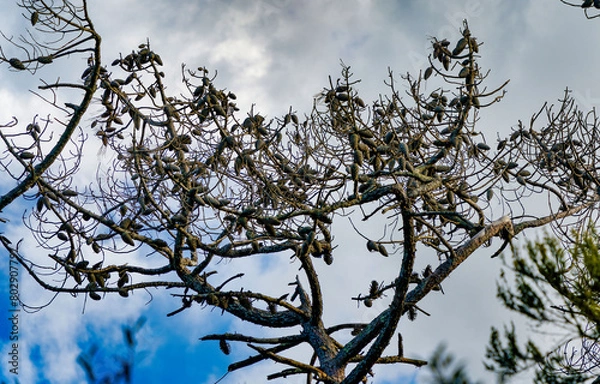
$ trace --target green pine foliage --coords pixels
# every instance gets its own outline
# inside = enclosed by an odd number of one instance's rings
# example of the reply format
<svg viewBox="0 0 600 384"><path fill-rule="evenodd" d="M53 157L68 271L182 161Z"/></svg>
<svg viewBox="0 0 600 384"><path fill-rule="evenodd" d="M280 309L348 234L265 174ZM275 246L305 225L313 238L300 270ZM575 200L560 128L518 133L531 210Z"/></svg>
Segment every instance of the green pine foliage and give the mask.
<svg viewBox="0 0 600 384"><path fill-rule="evenodd" d="M521 344L513 323L510 327L504 326L503 332L492 328L486 355L486 368L497 373L500 382L506 382L510 377L531 369L535 370L535 383L582 383L591 380L600 374L600 331L598 327L600 323L600 251L598 245L600 238L598 231L591 224L586 230L573 234L570 245L567 247L557 239L546 233L542 239L527 242L522 251L516 248L512 250L512 263L506 264L514 273L514 281L510 284L506 273L502 271L497 295L507 308L526 317L540 337L537 342L530 339ZM547 335L556 336L550 349L542 350L538 345L542 342L547 345Z"/></svg>
<svg viewBox="0 0 600 384"><path fill-rule="evenodd" d="M471 380L467 373L466 365L462 361L457 361L455 356L449 352L444 344L440 344L429 360L427 367L430 375L427 382L434 384L482 384L478 381L476 382Z"/></svg>

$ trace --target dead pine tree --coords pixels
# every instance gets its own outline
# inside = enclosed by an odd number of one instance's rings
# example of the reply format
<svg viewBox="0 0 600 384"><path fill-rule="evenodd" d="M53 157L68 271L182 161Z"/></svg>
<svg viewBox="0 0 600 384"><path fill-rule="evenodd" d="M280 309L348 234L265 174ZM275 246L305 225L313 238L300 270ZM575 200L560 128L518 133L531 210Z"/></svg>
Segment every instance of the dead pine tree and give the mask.
<svg viewBox="0 0 600 384"><path fill-rule="evenodd" d="M592 218L598 200L596 116L590 113L584 119L567 92L556 111L545 105L526 125L519 122L509 137L494 142L476 128L479 113L502 99L505 84L486 85L487 72L477 63L484 49L464 22L458 42L433 38L429 64L421 73L396 78L390 70L386 93L369 104L363 100L349 66L342 66L341 78L326 85L308 115L291 110L270 119L257 112L239 113L234 92L219 88L217 80L207 68L181 69L187 93L168 94L162 67L164 59L146 41L130 53L104 63L85 1L77 6L67 0L52 8L41 1L22 1L36 29L49 26L56 17L82 33L72 44L91 44L90 48L75 50L90 55L88 64L72 87L82 90L85 102L52 103L73 118L86 114L97 137L70 136L69 156L39 143L50 140L51 131L23 128L4 135L1 162L20 189L13 196L26 196L36 202L24 221L48 256L41 259L21 252L18 240L0 237L3 246L44 289L99 301L111 293L127 297L134 291L167 287L179 304L173 315L194 306L218 311L264 328L276 329L278 336L268 337L236 333L205 335L202 340L211 340L226 353L235 348L247 348L253 356L231 363L229 372L269 359L286 367L268 376L269 380L303 374L311 382L335 384L365 382L377 364L425 365L426 361L411 358L410 344L385 350L399 331L398 322L403 315L414 321L421 312L418 302L431 293L440 291L443 281L482 246L491 246L498 253L524 230L551 224L564 229L568 220L578 222ZM357 230L364 239L365 258L397 257L397 275L390 281L373 280L337 302L382 309L369 320L326 325L323 316L326 304L318 270L343 267L346 260L338 256L332 224L347 220L349 214L378 226L382 235L374 239ZM274 296L253 289L242 268L230 273L243 258L289 258L289 288ZM92 140L99 140L115 161L91 183L77 184L84 147ZM31 69L41 61L34 47L23 59L2 58L18 71ZM439 262L421 271L416 268L417 254L437 254ZM314 352L301 360L284 355L303 344ZM132 263L131 252L146 254L154 267ZM549 203L530 212L526 201L543 198ZM86 100L96 96L101 112L88 112ZM49 158L61 164L50 172L42 163ZM492 213L491 202L502 206L504 217ZM544 118L549 122L539 129L536 122ZM68 50L59 49L50 55L58 57ZM6 207L13 195L1 196ZM407 85L398 91L397 80ZM423 93L424 84L434 92Z"/></svg>

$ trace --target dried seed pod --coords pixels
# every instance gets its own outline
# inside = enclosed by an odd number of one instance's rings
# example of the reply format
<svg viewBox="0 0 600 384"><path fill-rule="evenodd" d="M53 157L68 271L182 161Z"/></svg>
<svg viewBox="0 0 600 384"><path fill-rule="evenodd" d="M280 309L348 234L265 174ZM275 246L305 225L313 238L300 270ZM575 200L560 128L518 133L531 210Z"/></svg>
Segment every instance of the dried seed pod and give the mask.
<svg viewBox="0 0 600 384"><path fill-rule="evenodd" d="M377 246L377 251L382 255L386 257L388 257L389 254L388 254L387 250L383 244L379 243Z"/></svg>
<svg viewBox="0 0 600 384"><path fill-rule="evenodd" d="M505 147L507 143L507 140L503 140L499 141L497 148L498 151L502 151Z"/></svg>
<svg viewBox="0 0 600 384"><path fill-rule="evenodd" d="M261 150L267 147L266 141L259 137L255 143L255 149L257 150Z"/></svg>
<svg viewBox="0 0 600 384"><path fill-rule="evenodd" d="M97 235L96 235L94 239L96 241L101 241L109 239L113 236L112 235L108 233L102 233Z"/></svg>
<svg viewBox="0 0 600 384"><path fill-rule="evenodd" d="M64 189L61 193L66 197L74 197L78 195L79 194L75 191L68 189Z"/></svg>
<svg viewBox="0 0 600 384"><path fill-rule="evenodd" d="M29 160L35 158L35 154L32 153L27 151L22 151L24 152L19 153L18 157L24 160Z"/></svg>
<svg viewBox="0 0 600 384"><path fill-rule="evenodd" d="M121 239L127 244L131 246L135 246L135 243L133 239L129 233L125 232L121 233Z"/></svg>
<svg viewBox="0 0 600 384"><path fill-rule="evenodd" d="M399 333L397 334L398 338L398 355L399 357L403 357L404 356L403 351L403 339L401 334Z"/></svg>
<svg viewBox="0 0 600 384"><path fill-rule="evenodd" d="M380 145L376 147L376 149L377 153L385 155L387 155L391 153L392 149L389 145Z"/></svg>
<svg viewBox="0 0 600 384"><path fill-rule="evenodd" d="M455 203L455 193L449 190L446 193L446 199L448 200L449 204L454 205Z"/></svg>
<svg viewBox="0 0 600 384"><path fill-rule="evenodd" d="M71 267L67 265L65 265L65 269L67 273L73 277L78 284L80 284L82 283L82 279L80 274Z"/></svg>
<svg viewBox="0 0 600 384"><path fill-rule="evenodd" d="M335 98L340 101L345 102L350 100L349 94L346 92L342 92L340 93L336 93Z"/></svg>
<svg viewBox="0 0 600 384"><path fill-rule="evenodd" d="M204 202L210 206L215 208L219 208L221 205L218 199L208 195L207 195L203 197Z"/></svg>
<svg viewBox="0 0 600 384"><path fill-rule="evenodd" d="M405 142L400 142L398 148L399 150L404 156L408 156L408 147Z"/></svg>
<svg viewBox="0 0 600 384"><path fill-rule="evenodd" d="M96 301L97 301L101 300L101 296L96 292L92 291L91 290L88 294L90 298Z"/></svg>
<svg viewBox="0 0 600 384"><path fill-rule="evenodd" d="M17 58L12 58L10 59L9 60L9 64L14 68L18 70L25 70L26 68L24 64Z"/></svg>
<svg viewBox="0 0 600 384"><path fill-rule="evenodd" d="M125 218L119 223L119 227L123 228L124 229L128 229L131 227L132 221L130 218Z"/></svg>
<svg viewBox="0 0 600 384"><path fill-rule="evenodd" d="M370 139L374 138L374 134L371 130L367 129L362 129L364 130L360 130L356 133L358 133L362 139Z"/></svg>
<svg viewBox="0 0 600 384"><path fill-rule="evenodd" d="M431 76L433 72L433 68L431 67L429 67L425 70L424 75L424 79L426 80Z"/></svg>
<svg viewBox="0 0 600 384"><path fill-rule="evenodd" d="M216 114L216 115L224 117L228 116L227 115L225 111L221 106L217 104L213 108Z"/></svg>
<svg viewBox="0 0 600 384"><path fill-rule="evenodd" d="M277 236L277 233L273 225L267 224L265 224L265 228L268 234L273 237Z"/></svg>
<svg viewBox="0 0 600 384"><path fill-rule="evenodd" d="M362 164L364 160L364 156L362 151L358 149L355 149L353 155L354 159L354 163L358 164Z"/></svg>
<svg viewBox="0 0 600 384"><path fill-rule="evenodd" d="M96 281L100 287L105 287L105 280L103 276L100 274L95 275Z"/></svg>
<svg viewBox="0 0 600 384"><path fill-rule="evenodd" d="M281 225L281 221L278 219L274 217L259 217L255 220L257 220L257 222L263 225L268 225L277 226Z"/></svg>
<svg viewBox="0 0 600 384"><path fill-rule="evenodd" d="M354 99L354 103L358 106L362 108L365 108L366 106L365 102L359 97L357 95Z"/></svg>
<svg viewBox="0 0 600 384"><path fill-rule="evenodd" d="M368 250L371 252L375 251L379 251L378 245L375 241L371 240L368 240L366 245Z"/></svg>
<svg viewBox="0 0 600 384"><path fill-rule="evenodd" d="M39 19L39 13L36 11L34 11L30 16L30 21L32 26L35 26Z"/></svg>
<svg viewBox="0 0 600 384"><path fill-rule="evenodd" d="M129 276L127 273L123 273L122 276L121 274L117 283L118 288L123 288L123 286L129 282Z"/></svg>
<svg viewBox="0 0 600 384"><path fill-rule="evenodd" d="M367 142L368 140L369 144L373 144L373 148L375 146L373 141L369 139L364 139L365 142L359 142L357 148L355 149L361 150L368 158L370 151L371 147L365 143Z"/></svg>
<svg viewBox="0 0 600 384"><path fill-rule="evenodd" d="M230 347L228 342L224 339L220 339L219 343L219 347L222 352L226 355L229 355L230 353Z"/></svg>
<svg viewBox="0 0 600 384"><path fill-rule="evenodd" d="M204 92L204 86L198 86L194 89L193 94L193 96L199 98L203 96Z"/></svg>
<svg viewBox="0 0 600 384"><path fill-rule="evenodd" d="M516 141L520 136L521 138L522 131L520 130L516 130L518 131L513 132L510 137L510 141Z"/></svg>
<svg viewBox="0 0 600 384"><path fill-rule="evenodd" d="M450 68L451 60L449 56L444 56L442 60L442 63L445 70L448 71Z"/></svg>
<svg viewBox="0 0 600 384"><path fill-rule="evenodd" d="M393 141L395 137L395 134L392 130L388 131L384 137L384 140L385 144L389 144Z"/></svg>
<svg viewBox="0 0 600 384"><path fill-rule="evenodd" d="M242 156L237 156L234 162L234 170L236 174L236 175L240 175L242 169L244 165L244 161Z"/></svg>
<svg viewBox="0 0 600 384"><path fill-rule="evenodd" d="M356 182L358 181L360 168L358 164L354 163L350 166L350 172L352 180Z"/></svg>
<svg viewBox="0 0 600 384"><path fill-rule="evenodd" d="M446 173L452 170L452 167L448 165L436 165L434 168L436 172L445 173Z"/></svg>
<svg viewBox="0 0 600 384"><path fill-rule="evenodd" d="M390 158L387 164L388 170L390 172L392 172L394 169L396 165L396 159L392 158Z"/></svg>
<svg viewBox="0 0 600 384"><path fill-rule="evenodd" d="M44 196L42 196L37 200L36 204L36 208L38 212L41 212L42 209L47 206L46 202L44 201L48 199ZM48 204L49 206L49 202L48 200Z"/></svg>
<svg viewBox="0 0 600 384"><path fill-rule="evenodd" d="M452 53L454 56L459 55L467 47L468 43L467 39L463 38L459 39L457 43L455 48L453 49Z"/></svg>
<svg viewBox="0 0 600 384"><path fill-rule="evenodd" d="M152 244L153 243L155 247L162 248L163 248L169 245L167 242L162 239L156 239L152 240Z"/></svg>

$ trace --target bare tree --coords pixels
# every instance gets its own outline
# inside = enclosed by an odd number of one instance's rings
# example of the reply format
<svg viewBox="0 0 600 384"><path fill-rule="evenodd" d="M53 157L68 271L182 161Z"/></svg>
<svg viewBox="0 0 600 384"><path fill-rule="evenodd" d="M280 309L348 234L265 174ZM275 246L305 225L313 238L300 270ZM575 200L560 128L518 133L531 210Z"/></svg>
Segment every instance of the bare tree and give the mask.
<svg viewBox="0 0 600 384"><path fill-rule="evenodd" d="M47 92L47 96L37 94L64 114L64 117L35 118L25 129L17 129L19 121L15 117L11 122L0 125L0 138L4 144L0 164L3 171L15 181L14 185L0 197L0 212L10 204L29 190L36 187L36 181L58 161L63 160L64 152L77 130L77 126L88 109L97 90L101 73L106 70L101 66L100 36L96 32L87 11L87 1L82 1L81 6L66 2L22 0L19 4L31 24L31 30L17 38L2 35L9 43L10 53L4 48L0 48L0 62L7 62L14 71L27 71L34 73L43 66L56 65L57 62L68 59L72 60L79 56L88 57L83 85L75 79L71 81L59 80L41 85L39 89ZM61 95L70 95L69 102L61 104L59 100ZM62 129L50 130L50 123L58 123ZM69 62L69 75L73 73L74 66ZM83 136L79 136L78 141L83 141ZM10 181L4 177L5 183Z"/></svg>
<svg viewBox="0 0 600 384"><path fill-rule="evenodd" d="M397 327L400 317L417 318L420 299L441 289L440 284L474 252L498 239L496 255L521 231L554 223L559 233L573 223L592 218L597 200L597 117L580 112L567 91L556 112L546 105L525 125L520 121L510 136L493 144L475 127L480 111L502 99L504 84L488 87L485 72L478 64L480 44L464 22L458 42L433 38L430 65L421 74L400 76L408 91L402 95L391 70L387 82L388 93L368 104L361 99L349 66L343 66L341 78L326 85L309 115L301 116L291 109L280 117L269 119L254 111L239 117L235 94L220 88L208 69L181 69L187 92L179 95L167 94L161 58L147 42L113 62L109 73L95 49L82 76L83 84L47 85L81 89L100 98L102 110L90 124L115 162L91 184L77 185L75 177L86 141L82 135L74 144L75 155L51 170L38 168L50 155L34 136L30 148L6 138L2 166L21 168L11 173L16 181L31 180L19 193L29 190L37 205L25 220L39 244L51 253L44 265L21 253L17 243L0 236L3 245L44 289L100 300L107 294L129 295L131 291L157 287L171 288L181 307L169 316L194 306L213 308L253 324L274 329L290 329L288 336L261 337L236 333L206 335L202 340L215 340L226 354L232 342L244 342L256 355L229 365L229 372L268 359L288 366L268 379L300 374L322 383L355 383L365 379L376 364L427 364L406 354ZM387 303L371 321L325 324L322 286L317 270L343 266L345 258L336 256L336 242L330 230L334 221L347 220L348 215L381 225L381 236L372 239L356 229L367 245L364 251L401 258L395 280L376 281L346 298L348 305L372 306L375 299ZM273 296L251 290L242 270L226 276L221 261L227 260L229 270L241 259L256 256L292 259L289 276L291 290ZM29 14L69 21L94 36L84 1L80 9L63 0L61 11L41 0L23 3ZM437 253L440 262L419 272L414 264L418 253ZM283 355L301 344L309 345L314 355L300 361ZM134 265L128 257L134 250L146 254L157 266ZM397 337L399 351L384 356L384 349ZM74 116L82 114L88 104L70 105ZM547 199L547 206L527 207L528 201ZM547 118L543 129L534 128L536 120ZM121 255L119 263L105 262L115 254ZM7 62L34 65L32 59ZM434 92L423 94L424 81ZM246 288L229 288L235 280Z"/></svg>

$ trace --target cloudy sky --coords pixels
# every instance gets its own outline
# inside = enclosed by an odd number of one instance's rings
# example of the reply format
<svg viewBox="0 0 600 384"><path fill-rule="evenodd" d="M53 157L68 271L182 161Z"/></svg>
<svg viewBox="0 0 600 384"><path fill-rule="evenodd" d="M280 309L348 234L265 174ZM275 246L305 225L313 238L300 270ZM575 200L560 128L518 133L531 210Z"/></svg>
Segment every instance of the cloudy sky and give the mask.
<svg viewBox="0 0 600 384"><path fill-rule="evenodd" d="M482 113L479 129L493 142L498 134L505 135L520 119L527 120L547 101L555 103L569 86L581 108L589 109L600 105L599 76L600 51L596 49L600 31L600 20L586 20L581 10L565 6L557 0L474 0L318 1L268 0L260 1L107 0L91 3L90 10L97 29L103 36L104 58L108 62L149 39L154 51L161 54L172 90L180 87L180 65L203 66L218 72L218 84L236 93L241 110L249 110L251 106L267 116L282 116L291 106L301 114L310 112L314 95L340 74L340 60L351 67L356 77L363 79L358 87L364 100L373 100L386 89L383 83L390 68L396 75L424 70L432 36L456 41L463 19L468 19L470 29L482 43L480 65L492 71L487 84L498 85L510 78L505 100ZM250 354L246 348L234 346L232 356L224 357L214 343L197 341L201 336L215 331L243 331L248 326L218 313L193 308L168 319L165 315L179 305L167 292L138 293L127 301L115 296L93 304L68 295L52 298L22 274L21 289L22 299L32 305L52 304L37 313L22 314L20 352L20 382L80 383L84 374L74 361L93 341L100 341L108 355L120 352L122 324L133 324L142 314L148 320L139 333L135 375L135 383L193 382L213 383L226 372L227 363ZM493 383L493 377L483 369L482 360L491 325L499 326L510 317L495 300L495 284L501 264L484 250L474 255L444 283L445 295L431 296L422 305L431 315L411 323L401 320L407 356L426 359L442 341L467 363L472 377ZM34 113L46 114L47 106L27 91L36 87L42 74L15 73L5 65L0 66L0 122L8 122L14 115L27 122ZM353 288L348 276L366 266L356 265L342 269L324 269L319 275L327 281L329 309L325 319L338 320L349 314L361 316L342 294ZM298 267L285 262L246 266L249 276L258 276L256 287L288 283L278 277ZM1 0L0 28L7 36L22 34L27 23L12 0ZM377 370L374 383L424 382L426 372L399 366ZM221 383L261 383L273 367L265 363L227 376ZM19 216L29 207L21 200L9 212L13 221L0 227L0 231L14 240L24 236ZM353 243L349 226L340 225L335 237L340 240L339 254L352 254L354 249L365 245ZM6 255L0 252L0 312L5 316L8 265ZM370 262L367 267L384 276L393 266ZM7 372L7 345L2 351L0 376L11 377ZM22 252L39 252L32 242L24 242ZM0 321L2 342L6 342L8 323ZM89 157L92 165L104 161L102 152Z"/></svg>

